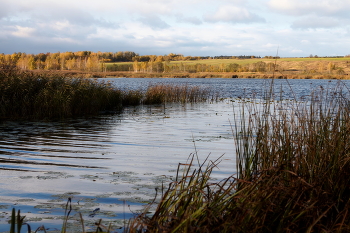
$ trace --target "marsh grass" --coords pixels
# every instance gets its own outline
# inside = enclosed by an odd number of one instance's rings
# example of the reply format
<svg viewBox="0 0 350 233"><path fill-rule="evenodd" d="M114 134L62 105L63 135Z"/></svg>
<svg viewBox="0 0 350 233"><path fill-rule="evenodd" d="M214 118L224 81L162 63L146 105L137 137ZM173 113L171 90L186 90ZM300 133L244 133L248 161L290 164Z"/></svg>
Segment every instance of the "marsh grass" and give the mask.
<svg viewBox="0 0 350 233"><path fill-rule="evenodd" d="M237 173L219 182L214 183L210 181L212 170L218 166L217 162L209 162L207 167L201 166L194 170L192 160L182 176L177 176L176 181L171 183L157 206L154 215L141 214L130 222L128 232L320 232L350 232L350 217L349 213L350 201L350 103L345 94L347 87L339 87L333 90L325 90L321 88L312 93L308 101L283 103L268 98L261 104L242 101L233 123L232 130L235 137Z"/></svg>
<svg viewBox="0 0 350 233"><path fill-rule="evenodd" d="M0 119L60 119L70 117L96 115L102 113L118 112L125 106L129 105L152 104L156 104L170 102L195 102L204 101L209 98L209 90L197 87L164 85L152 86L145 92L138 90L122 90L112 87L110 83L94 79L65 77L63 74L55 73L26 72L17 70L15 67L3 64L0 68Z"/></svg>
<svg viewBox="0 0 350 233"><path fill-rule="evenodd" d="M121 108L121 103L122 93L118 90L113 89L106 83L102 83L92 79L72 78L68 78L54 74L37 74L17 71L9 73L2 71L0 74L0 118L20 119L23 118L58 118L97 114L101 111Z"/></svg>
<svg viewBox="0 0 350 233"><path fill-rule="evenodd" d="M123 101L122 99L123 106L136 106L142 104L142 101L144 97L144 92L140 90L127 90L122 92L123 94Z"/></svg>
<svg viewBox="0 0 350 233"><path fill-rule="evenodd" d="M204 101L209 98L213 99L217 98L211 93L210 89L204 89L197 86L181 85L171 85L159 84L155 85L149 87L146 92L143 102L145 104L158 104L168 102L175 102L184 103L188 102L192 103Z"/></svg>

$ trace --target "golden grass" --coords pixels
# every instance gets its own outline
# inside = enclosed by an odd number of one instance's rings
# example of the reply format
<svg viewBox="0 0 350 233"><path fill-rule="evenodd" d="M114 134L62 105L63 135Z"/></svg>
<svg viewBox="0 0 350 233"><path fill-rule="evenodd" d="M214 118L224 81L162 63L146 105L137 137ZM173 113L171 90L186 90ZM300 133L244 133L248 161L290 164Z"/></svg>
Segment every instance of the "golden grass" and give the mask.
<svg viewBox="0 0 350 233"><path fill-rule="evenodd" d="M121 105L122 93L118 90L114 90L106 83L99 82L91 79L73 78L68 78L53 74L49 75L45 75L22 72L9 75L5 73L0 73L0 118L7 119L34 118L46 118L48 119L87 115L93 115L97 114L101 111L112 110L121 110Z"/></svg>
<svg viewBox="0 0 350 233"><path fill-rule="evenodd" d="M180 63L192 65L200 63L201 64L215 65L226 64L236 63L240 65L245 65L254 63L259 62L263 62L267 63L271 62L275 62L275 59L255 58L251 59L206 59L196 60L174 61L170 61L170 65L177 64L182 64ZM335 58L329 57L331 58L283 58L277 59L277 63L284 62L337 62L343 62L350 61L350 57ZM125 64L126 65L131 65L134 63L132 62L117 62L113 63L106 63L108 67L114 64L119 65Z"/></svg>
<svg viewBox="0 0 350 233"><path fill-rule="evenodd" d="M160 84L154 85L149 87L146 92L143 101L144 104L158 104L168 102L177 102L184 103L188 102L192 103L204 101L211 97L211 99L217 99L217 95L211 93L209 88L205 89L201 88L197 86L181 85L171 85Z"/></svg>
<svg viewBox="0 0 350 233"><path fill-rule="evenodd" d="M211 77L226 77L221 73L236 73L234 77L248 77L247 72L253 72L256 74L250 77L258 77L262 75L270 75L275 72L279 72L287 78L291 75L298 78L312 77L313 78L328 78L326 77L347 79L350 72L350 58L283 58L275 60L271 59L261 59L255 58L253 59L214 59L198 60L176 61L164 62L160 64L161 69L150 68L150 63L145 63L139 64L138 72L135 72L124 73L125 77L194 77L198 78L202 77L206 78ZM112 76L121 77L121 73L117 73L110 75ZM139 67L149 67L146 69L142 69ZM139 72L141 70L149 72ZM124 63L117 63L120 65ZM134 70L129 68L128 70Z"/></svg>

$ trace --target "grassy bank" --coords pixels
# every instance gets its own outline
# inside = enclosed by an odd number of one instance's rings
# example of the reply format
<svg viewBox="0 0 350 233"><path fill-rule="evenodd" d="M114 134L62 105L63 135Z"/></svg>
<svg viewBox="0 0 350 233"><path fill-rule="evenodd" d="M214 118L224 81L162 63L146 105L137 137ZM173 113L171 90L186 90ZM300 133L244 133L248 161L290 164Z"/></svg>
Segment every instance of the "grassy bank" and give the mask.
<svg viewBox="0 0 350 233"><path fill-rule="evenodd" d="M350 60L347 56L340 58L281 58L276 60L263 58L241 59L214 59L196 60L174 61L152 62L139 62L129 63L125 62L115 63L106 63L107 71L122 70L117 67L130 66L125 73L126 77L138 77L142 76L147 77L151 76L156 77L185 77L208 78L212 77L223 78L261 78L272 77L275 72L287 79L289 78L300 79L306 78L321 79L347 79L350 72ZM124 72L115 72L113 76L118 76Z"/></svg>
<svg viewBox="0 0 350 233"><path fill-rule="evenodd" d="M181 86L168 86L164 85L152 86L145 92L134 90L122 90L112 87L110 83L102 82L98 80L75 77L71 77L67 74L56 72L25 72L14 69L0 69L0 119L53 119L69 117L95 115L106 112L111 112L120 111L125 105L154 104L158 104L168 102L191 102L204 101L210 97L210 91L201 89L197 87Z"/></svg>
<svg viewBox="0 0 350 233"><path fill-rule="evenodd" d="M350 79L350 76L346 74L326 73L321 74L319 73L297 73L293 71L273 72L263 72L265 73L257 72L198 72L194 73L188 72L157 73L131 72L94 72L72 71L32 71L29 73L46 74L55 74L61 76L77 77L90 78L103 78L107 77L126 78L225 78L260 79L269 79L273 78L280 79L334 79L343 80Z"/></svg>
<svg viewBox="0 0 350 233"><path fill-rule="evenodd" d="M274 63L276 59L270 58L261 58L241 59L237 59L239 58L233 59L208 59L190 60L174 61L170 61L170 64L178 65L182 63L188 65L201 64L212 65L229 64L236 63L240 65L247 65L259 62L270 63L270 62ZM299 63L306 62L304 63L319 62L336 62L334 63L350 61L350 57L343 57L339 58L333 57L321 57L317 58L313 57L314 58L304 57L306 58L300 57L292 57L290 58L280 58L276 60L280 63L291 63L295 62ZM118 65L122 64L127 65L131 65L134 63L132 62L116 62L114 63L106 63L107 65L111 65L115 64Z"/></svg>
<svg viewBox="0 0 350 233"><path fill-rule="evenodd" d="M349 100L343 96L343 88L328 91L321 89L312 94L311 102L282 104L269 100L262 104L255 104L251 102L242 102L239 113L234 119L232 129L235 136L237 173L219 182L210 181L210 176L213 170L220 166L217 161L211 161L195 167L197 159L193 158L185 165L184 174L178 174L174 182L170 184L157 207L154 215L141 214L130 222L129 232L290 232L349 232L350 228L350 155L349 151L350 129L350 115Z"/></svg>

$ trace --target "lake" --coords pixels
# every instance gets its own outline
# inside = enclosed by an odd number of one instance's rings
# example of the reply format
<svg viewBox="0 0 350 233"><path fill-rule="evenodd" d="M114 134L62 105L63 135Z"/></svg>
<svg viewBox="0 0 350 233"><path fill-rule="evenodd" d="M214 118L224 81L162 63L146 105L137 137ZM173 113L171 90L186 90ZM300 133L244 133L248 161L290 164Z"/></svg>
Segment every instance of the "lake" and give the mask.
<svg viewBox="0 0 350 233"><path fill-rule="evenodd" d="M0 208L0 232L9 231L8 219L12 208L20 209L33 229L43 225L50 230L60 229L67 199L72 198L72 217L77 217L77 213L82 213L87 226L101 218L107 224L112 221L117 228L123 227L123 221L133 216L155 197L155 188L172 181L175 175L179 163L185 163L189 157L195 153L202 163L208 156L212 161L223 155L220 160L219 169L215 170L213 179L219 180L233 174L235 170L235 153L234 140L231 126L234 122L234 114L241 99L254 97L258 99L264 98L263 93L270 88L270 81L259 79L212 79L106 78L112 85L122 89L144 89L151 85L160 83L193 85L212 88L224 101L192 104L174 104L128 107L121 113L112 115L103 115L96 117L68 119L63 121L8 121L0 122L0 171L1 175L0 190L1 195ZM274 80L275 98L286 99L307 99L315 88L334 88L340 83L335 80ZM349 85L350 81L344 80L342 84ZM78 225L73 220L72 225Z"/></svg>

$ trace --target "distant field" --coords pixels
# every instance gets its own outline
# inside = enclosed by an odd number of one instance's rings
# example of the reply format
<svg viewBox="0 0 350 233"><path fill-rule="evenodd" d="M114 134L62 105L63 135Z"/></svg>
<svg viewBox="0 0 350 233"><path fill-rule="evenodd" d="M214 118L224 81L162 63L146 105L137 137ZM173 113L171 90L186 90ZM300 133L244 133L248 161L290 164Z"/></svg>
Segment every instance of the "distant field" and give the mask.
<svg viewBox="0 0 350 233"><path fill-rule="evenodd" d="M177 61L163 62L164 66L158 62L150 63L137 62L137 70L135 73L135 64L131 62L107 63L106 65L109 71L128 71L135 74L142 73L146 74L157 73L172 75L172 77L239 77L243 78L248 77L253 77L260 78L273 75L274 69L278 74L288 78L304 78L327 79L346 79L350 78L350 58L300 58L260 59L256 58L252 59L215 59L193 60ZM227 74L231 72L236 72L236 74ZM113 69L118 67L122 69ZM185 72L189 74L184 75Z"/></svg>

